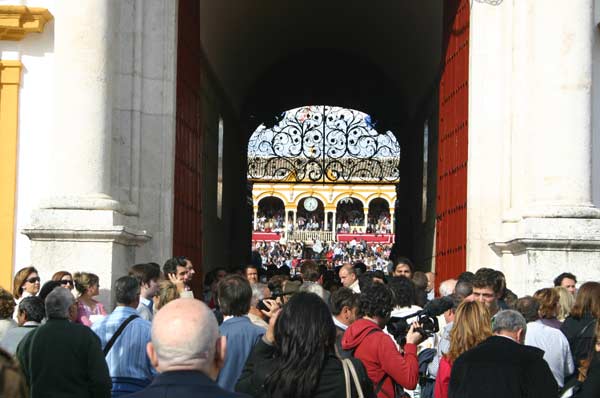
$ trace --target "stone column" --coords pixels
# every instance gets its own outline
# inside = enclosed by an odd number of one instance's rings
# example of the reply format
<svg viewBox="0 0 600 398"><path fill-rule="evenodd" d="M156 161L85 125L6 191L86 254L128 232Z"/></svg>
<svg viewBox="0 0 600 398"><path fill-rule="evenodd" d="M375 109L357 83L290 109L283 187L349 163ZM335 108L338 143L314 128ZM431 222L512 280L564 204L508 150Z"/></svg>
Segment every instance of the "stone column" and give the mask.
<svg viewBox="0 0 600 398"><path fill-rule="evenodd" d="M508 284L518 295L529 294L539 288L548 286L554 277L565 270L573 273L581 280L597 280L597 265L600 261L600 212L592 203L591 173L592 169L592 59L594 34L598 33L593 23L593 0L577 0L566 7L558 0L543 1L513 2L513 45L512 117L510 143L509 200L502 227L501 238L489 245L501 259L501 268L506 275Z"/></svg>
<svg viewBox="0 0 600 398"><path fill-rule="evenodd" d="M120 210L120 203L112 198L111 180L112 102L112 62L110 48L114 43L114 7L109 0L89 0L84 4L76 0L64 0L56 3L55 14L54 64L55 72L55 119L49 151L52 157L49 163L50 179L49 201L42 207L52 208Z"/></svg>
<svg viewBox="0 0 600 398"><path fill-rule="evenodd" d="M333 214L332 219L332 236L334 241L335 241L337 232L336 215L336 211L333 211L332 214Z"/></svg>
<svg viewBox="0 0 600 398"><path fill-rule="evenodd" d="M366 229L368 224L368 208L363 210L364 212L364 225L365 231L366 233Z"/></svg>
<svg viewBox="0 0 600 398"><path fill-rule="evenodd" d="M394 214L395 214L393 209L391 207L390 212L390 217L391 229L391 233L394 234L395 232L395 227Z"/></svg>
<svg viewBox="0 0 600 398"><path fill-rule="evenodd" d="M257 230L258 220L258 207L254 207L254 211L253 212L254 216L253 223L253 230L255 231Z"/></svg>

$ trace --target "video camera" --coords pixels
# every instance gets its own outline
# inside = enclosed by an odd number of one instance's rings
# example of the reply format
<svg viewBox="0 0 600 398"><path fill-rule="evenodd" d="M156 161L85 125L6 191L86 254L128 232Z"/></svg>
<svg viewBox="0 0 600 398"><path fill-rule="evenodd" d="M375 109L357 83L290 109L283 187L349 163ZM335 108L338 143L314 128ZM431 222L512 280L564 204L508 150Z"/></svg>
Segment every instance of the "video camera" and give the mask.
<svg viewBox="0 0 600 398"><path fill-rule="evenodd" d="M413 313L402 317L391 317L386 326L388 331L395 339L400 346L404 346L406 342L406 335L410 327L409 319L414 318L422 326L416 330L426 339L439 331L439 326L437 317L453 307L453 300L449 297L445 296L428 302L422 310Z"/></svg>

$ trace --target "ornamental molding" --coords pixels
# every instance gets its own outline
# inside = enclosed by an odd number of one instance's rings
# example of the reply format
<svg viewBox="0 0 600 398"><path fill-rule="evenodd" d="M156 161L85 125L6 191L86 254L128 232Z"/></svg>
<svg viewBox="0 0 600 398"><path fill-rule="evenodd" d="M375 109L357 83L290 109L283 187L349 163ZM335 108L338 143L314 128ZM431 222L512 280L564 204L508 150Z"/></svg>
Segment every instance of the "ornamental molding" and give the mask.
<svg viewBox="0 0 600 398"><path fill-rule="evenodd" d="M21 78L22 63L17 60L0 60L0 85L19 85Z"/></svg>
<svg viewBox="0 0 600 398"><path fill-rule="evenodd" d="M53 15L45 8L38 8L16 5L0 5L0 40L9 40L18 41L24 38L26 34L34 32L39 33L43 32L46 23L53 19Z"/></svg>
<svg viewBox="0 0 600 398"><path fill-rule="evenodd" d="M137 230L124 226L114 226L106 229L94 228L95 229L80 228L36 228L32 227L23 229L21 232L27 236L33 241L65 241L88 242L111 242L121 244L127 246L139 246L153 238L151 234L144 230Z"/></svg>
<svg viewBox="0 0 600 398"><path fill-rule="evenodd" d="M517 255L531 251L591 251L596 252L600 251L600 240L592 239L556 239L534 238L518 238L504 242L493 242L488 245L496 254L501 256L505 254Z"/></svg>

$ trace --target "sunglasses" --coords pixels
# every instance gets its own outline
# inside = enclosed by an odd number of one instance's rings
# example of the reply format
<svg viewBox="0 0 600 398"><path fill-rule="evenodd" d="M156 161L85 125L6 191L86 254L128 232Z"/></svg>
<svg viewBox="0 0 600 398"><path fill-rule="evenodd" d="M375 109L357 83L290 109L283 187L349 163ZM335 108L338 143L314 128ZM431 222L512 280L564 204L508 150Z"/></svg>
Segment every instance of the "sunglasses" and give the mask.
<svg viewBox="0 0 600 398"><path fill-rule="evenodd" d="M60 284L62 285L66 285L68 284L72 286L73 285L73 281L69 280L60 280Z"/></svg>
<svg viewBox="0 0 600 398"><path fill-rule="evenodd" d="M27 281L25 282L33 283L40 282L40 277L33 277L25 280Z"/></svg>

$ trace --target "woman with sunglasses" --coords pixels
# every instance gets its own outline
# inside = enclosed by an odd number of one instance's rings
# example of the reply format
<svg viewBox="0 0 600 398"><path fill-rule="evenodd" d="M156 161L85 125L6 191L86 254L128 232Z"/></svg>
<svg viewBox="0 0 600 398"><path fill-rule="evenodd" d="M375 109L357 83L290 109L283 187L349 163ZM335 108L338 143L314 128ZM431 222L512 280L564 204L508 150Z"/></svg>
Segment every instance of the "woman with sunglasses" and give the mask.
<svg viewBox="0 0 600 398"><path fill-rule="evenodd" d="M30 266L22 269L17 272L14 278L13 285L13 295L16 301L16 305L13 317L16 321L17 313L17 309L19 304L23 298L37 295L40 289L40 278L35 267Z"/></svg>
<svg viewBox="0 0 600 398"><path fill-rule="evenodd" d="M60 283L61 286L70 290L72 290L74 286L72 274L67 271L58 271L53 275L51 279Z"/></svg>

